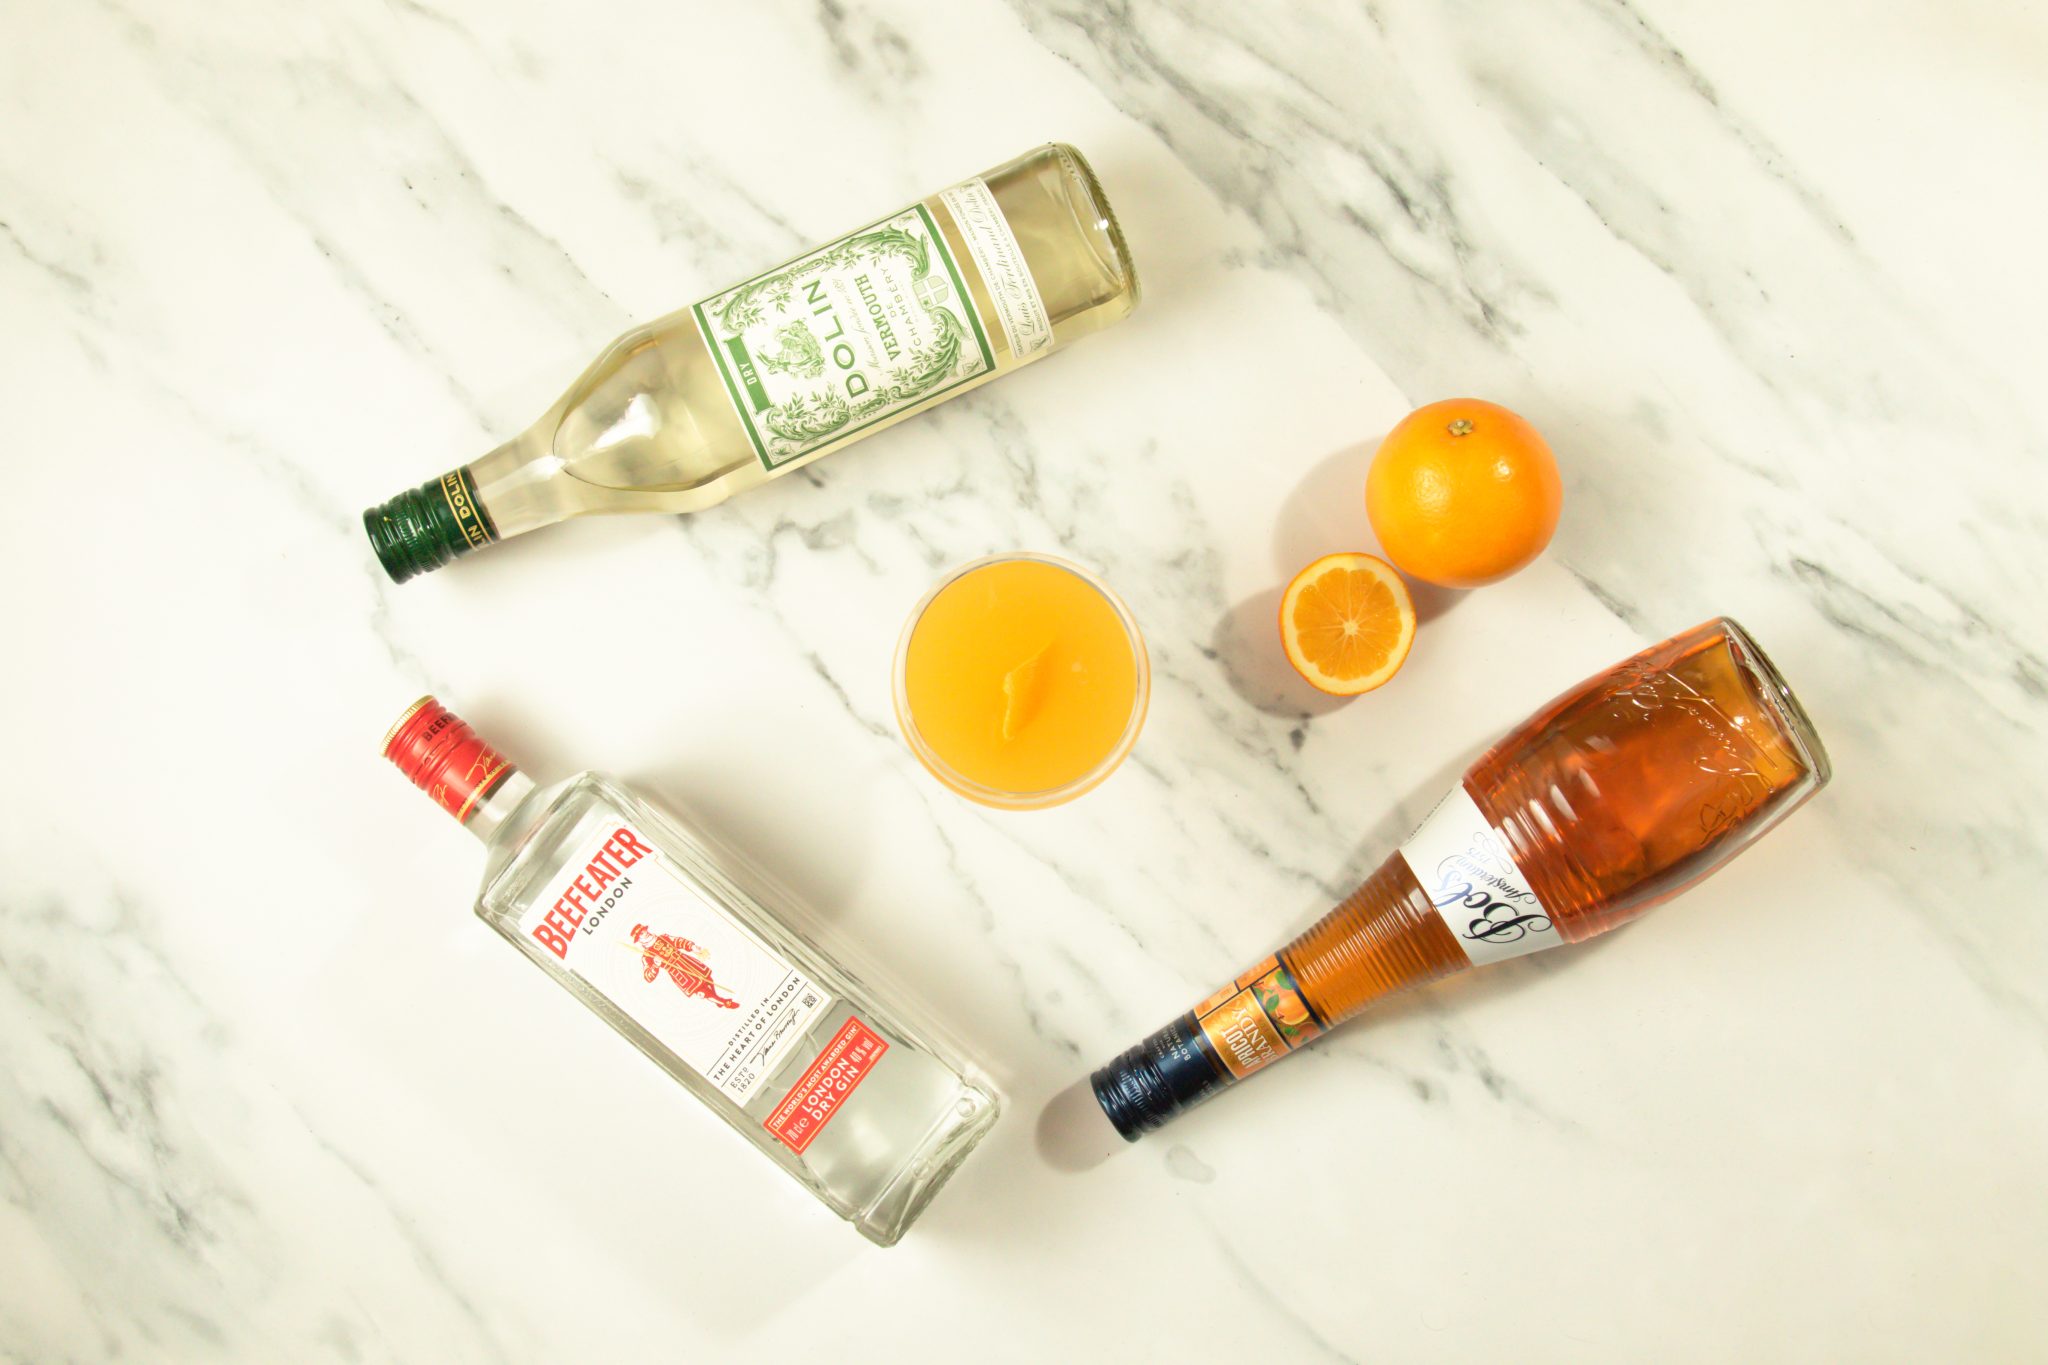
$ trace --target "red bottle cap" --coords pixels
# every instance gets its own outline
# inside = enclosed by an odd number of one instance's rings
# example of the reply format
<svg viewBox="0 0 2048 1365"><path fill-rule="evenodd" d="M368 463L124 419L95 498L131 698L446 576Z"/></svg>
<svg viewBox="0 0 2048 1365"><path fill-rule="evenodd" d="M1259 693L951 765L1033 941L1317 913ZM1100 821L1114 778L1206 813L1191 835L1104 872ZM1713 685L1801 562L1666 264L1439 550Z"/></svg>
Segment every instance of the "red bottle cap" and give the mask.
<svg viewBox="0 0 2048 1365"><path fill-rule="evenodd" d="M481 801L492 793L515 768L465 723L430 695L415 701L388 731L383 742L383 755L446 811L465 823Z"/></svg>

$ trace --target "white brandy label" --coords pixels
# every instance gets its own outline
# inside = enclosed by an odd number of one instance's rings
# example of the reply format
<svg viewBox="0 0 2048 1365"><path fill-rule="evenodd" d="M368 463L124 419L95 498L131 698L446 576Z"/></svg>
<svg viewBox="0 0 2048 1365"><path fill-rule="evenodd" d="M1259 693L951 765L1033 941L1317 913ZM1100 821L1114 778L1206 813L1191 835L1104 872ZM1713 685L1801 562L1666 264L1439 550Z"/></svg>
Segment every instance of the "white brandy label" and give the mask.
<svg viewBox="0 0 2048 1365"><path fill-rule="evenodd" d="M760 462L770 472L993 371L993 353L958 268L928 210L918 204L695 305L693 314Z"/></svg>
<svg viewBox="0 0 2048 1365"><path fill-rule="evenodd" d="M745 1102L831 1003L831 997L676 873L636 826L611 821L583 843L522 916L519 929L736 1102Z"/></svg>
<svg viewBox="0 0 2048 1365"><path fill-rule="evenodd" d="M1460 782L1427 818L1400 850L1414 875L1475 967L1555 946L1563 942L1552 921L1505 846Z"/></svg>
<svg viewBox="0 0 2048 1365"><path fill-rule="evenodd" d="M974 179L944 191L940 198L957 225L992 300L1011 353L1020 362L1031 359L1052 344L1051 322L1021 247L992 192L982 180Z"/></svg>

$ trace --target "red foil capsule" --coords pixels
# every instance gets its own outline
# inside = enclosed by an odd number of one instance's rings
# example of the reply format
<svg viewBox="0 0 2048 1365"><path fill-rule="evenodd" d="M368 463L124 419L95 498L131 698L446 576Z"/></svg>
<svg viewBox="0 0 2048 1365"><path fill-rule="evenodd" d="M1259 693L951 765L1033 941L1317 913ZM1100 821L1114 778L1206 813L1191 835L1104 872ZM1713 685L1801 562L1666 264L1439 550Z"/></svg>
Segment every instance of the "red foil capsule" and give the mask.
<svg viewBox="0 0 2048 1365"><path fill-rule="evenodd" d="M429 695L416 701L387 732L382 753L435 802L460 821L467 822L479 803L500 785L515 768L466 723Z"/></svg>

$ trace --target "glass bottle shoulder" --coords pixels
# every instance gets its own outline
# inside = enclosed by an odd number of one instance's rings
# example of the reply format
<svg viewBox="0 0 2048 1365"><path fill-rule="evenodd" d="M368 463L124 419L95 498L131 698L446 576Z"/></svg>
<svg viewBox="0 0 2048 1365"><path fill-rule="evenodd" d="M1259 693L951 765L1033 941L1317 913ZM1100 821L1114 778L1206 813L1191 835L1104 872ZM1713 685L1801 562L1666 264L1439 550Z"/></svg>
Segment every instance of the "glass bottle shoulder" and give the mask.
<svg viewBox="0 0 2048 1365"><path fill-rule="evenodd" d="M582 796L586 780L596 774L582 773L553 783L534 787L486 838L486 858L478 908L482 914L485 902L501 898L492 894L500 887L515 861L527 864L536 840L557 833L567 804L573 796Z"/></svg>

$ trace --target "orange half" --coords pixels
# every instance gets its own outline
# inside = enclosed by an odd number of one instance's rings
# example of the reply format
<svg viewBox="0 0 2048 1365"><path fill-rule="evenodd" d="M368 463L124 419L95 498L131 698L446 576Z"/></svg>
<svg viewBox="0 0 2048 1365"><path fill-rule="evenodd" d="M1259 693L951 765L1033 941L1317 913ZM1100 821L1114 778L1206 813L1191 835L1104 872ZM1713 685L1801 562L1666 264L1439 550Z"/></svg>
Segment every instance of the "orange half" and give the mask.
<svg viewBox="0 0 2048 1365"><path fill-rule="evenodd" d="M1294 577L1283 596L1280 608L1280 634L1289 662L1304 679L1323 692L1338 695L1359 695L1383 685L1402 667L1412 644L1417 620L1410 595L1400 575L1386 561L1364 553L1338 553L1317 559Z"/></svg>

